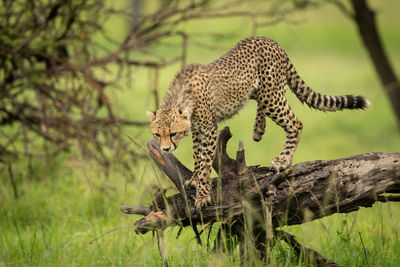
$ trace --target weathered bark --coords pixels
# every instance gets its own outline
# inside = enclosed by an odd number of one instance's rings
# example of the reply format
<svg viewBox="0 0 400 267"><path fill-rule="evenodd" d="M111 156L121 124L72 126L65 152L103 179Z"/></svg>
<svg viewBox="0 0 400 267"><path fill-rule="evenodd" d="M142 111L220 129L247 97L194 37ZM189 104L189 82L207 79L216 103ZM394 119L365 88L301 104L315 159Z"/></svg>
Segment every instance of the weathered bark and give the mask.
<svg viewBox="0 0 400 267"><path fill-rule="evenodd" d="M357 25L363 42L369 54L381 82L388 96L397 119L398 126L400 127L400 83L393 70L387 57L378 32L375 20L374 12L368 7L366 0L351 0L354 14L351 15Z"/></svg>
<svg viewBox="0 0 400 267"><path fill-rule="evenodd" d="M147 215L135 223L137 233L145 233L152 230L157 230L176 225L186 226L218 221L228 223L233 233L243 237L245 219L252 216L253 230L256 246L265 248L265 244L271 242L274 233L296 249L300 246L289 236L275 231L277 226L299 224L335 213L346 213L357 210L361 207L369 207L377 201L399 201L399 197L382 193L400 193L400 153L381 152L367 153L342 159L323 161L302 162L288 168L285 172L274 174L266 167L252 166L246 167L243 145L239 144L236 160L230 159L226 152L226 145L231 135L227 126L220 134L218 142L218 151L213 166L220 175L212 181L213 189L212 193L213 203L197 213L194 206L195 189L183 189L182 184L191 177L192 172L185 167L171 154L164 153L160 151L156 140L150 140L148 146L155 161L177 187L180 193L167 197L164 190L158 190L151 205L141 209L137 207L130 208L125 206L121 210L126 213L131 213L136 210L138 214ZM331 260L325 259L316 252L312 252L312 256L317 263L328 264ZM304 253L309 254L312 250L303 248ZM260 256L264 252L260 248Z"/></svg>

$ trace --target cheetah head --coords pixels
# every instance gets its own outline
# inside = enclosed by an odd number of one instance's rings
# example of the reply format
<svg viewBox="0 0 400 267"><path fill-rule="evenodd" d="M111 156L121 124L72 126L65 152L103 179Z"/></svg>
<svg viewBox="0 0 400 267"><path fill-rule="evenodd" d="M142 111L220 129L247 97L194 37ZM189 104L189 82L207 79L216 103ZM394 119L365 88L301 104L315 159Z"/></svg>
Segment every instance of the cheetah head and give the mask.
<svg viewBox="0 0 400 267"><path fill-rule="evenodd" d="M176 149L178 144L183 137L187 136L191 127L189 112L183 111L176 107L170 107L166 108L161 108L155 112L147 111L146 113L150 121L150 128L151 132L158 141L162 150L166 152L171 152Z"/></svg>

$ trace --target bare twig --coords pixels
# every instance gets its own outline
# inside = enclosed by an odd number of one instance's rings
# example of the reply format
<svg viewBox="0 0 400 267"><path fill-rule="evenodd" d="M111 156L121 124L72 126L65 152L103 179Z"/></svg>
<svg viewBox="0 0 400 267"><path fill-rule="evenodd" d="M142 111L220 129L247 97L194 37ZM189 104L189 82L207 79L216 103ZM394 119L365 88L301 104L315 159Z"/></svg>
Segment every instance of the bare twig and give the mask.
<svg viewBox="0 0 400 267"><path fill-rule="evenodd" d="M120 208L121 212L128 214L133 214L144 215L144 216L148 215L151 211L152 210L148 207L138 206L121 206Z"/></svg>

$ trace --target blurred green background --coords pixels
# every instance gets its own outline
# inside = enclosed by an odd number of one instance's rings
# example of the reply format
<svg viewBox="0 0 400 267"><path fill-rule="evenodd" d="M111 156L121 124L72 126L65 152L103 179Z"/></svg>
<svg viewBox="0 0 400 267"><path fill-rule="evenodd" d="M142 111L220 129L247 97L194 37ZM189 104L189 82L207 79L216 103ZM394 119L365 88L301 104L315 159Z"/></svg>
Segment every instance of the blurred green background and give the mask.
<svg viewBox="0 0 400 267"><path fill-rule="evenodd" d="M0 200L0 266L158 266L162 264L156 240L150 233L143 235L134 234L133 224L140 216L120 214L119 206L123 204L145 205L151 202L152 193L160 186L167 188L167 194L174 193L173 187L148 159L140 160L129 174L119 165L114 166L107 178L100 167L71 150L45 162L34 161L33 172L27 170L27 162L21 160L15 164L14 171L20 196L15 200L6 168L1 169ZM365 96L372 102L372 108L366 111L348 111L329 113L312 110L301 104L289 89L287 96L294 113L305 125L293 163L321 159L334 159L372 151L400 151L400 135L386 95L381 86L354 23L332 5L322 5L321 7L298 11L292 14L283 22L258 29L256 35L272 38L283 46L302 77L314 90L328 95L357 94ZM304 245L314 249L344 266L400 266L400 203L385 203L348 214L337 214L299 226L287 227ZM187 63L208 64L226 52L240 40L251 35L251 19L235 17L229 18L198 20L186 23L180 27L190 34ZM229 126L233 134L228 151L234 156L239 139L243 141L248 165L267 165L274 156L278 155L285 141L284 131L267 118L267 129L262 141L258 143L252 142L252 131L256 110L255 102L250 102L239 114L219 127ZM178 228L167 229L165 235L167 256L170 266L235 266L239 264L239 251L225 255L209 253L206 246L201 247L196 244L192 230L186 228L179 239L175 239ZM153 71L149 69L136 69L131 80L122 80L120 86L110 94L117 113L135 120L146 120L145 111L156 109L151 93ZM395 0L369 2L376 11L378 27L387 52L396 73L400 75L400 2ZM272 265L300 265L290 249L280 243L273 251ZM181 64L177 63L160 70L160 96L165 93ZM115 17L104 26L117 38L122 38L128 29L128 22ZM186 138L174 154L190 168L193 164L190 138ZM153 48L159 55L179 55L179 41L172 37L169 42ZM143 146L151 136L147 129L125 127L124 132ZM250 265L263 265L254 258ZM144 8L152 9L151 0ZM126 5L125 1L119 1L118 5Z"/></svg>

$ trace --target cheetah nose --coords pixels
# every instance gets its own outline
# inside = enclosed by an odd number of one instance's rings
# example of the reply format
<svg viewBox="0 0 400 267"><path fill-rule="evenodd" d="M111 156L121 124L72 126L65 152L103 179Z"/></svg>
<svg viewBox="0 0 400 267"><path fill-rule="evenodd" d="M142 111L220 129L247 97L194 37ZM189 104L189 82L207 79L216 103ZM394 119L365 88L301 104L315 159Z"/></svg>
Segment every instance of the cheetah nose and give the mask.
<svg viewBox="0 0 400 267"><path fill-rule="evenodd" d="M162 148L162 150L165 150L163 151L168 152L170 149L170 147L165 147L167 148Z"/></svg>

